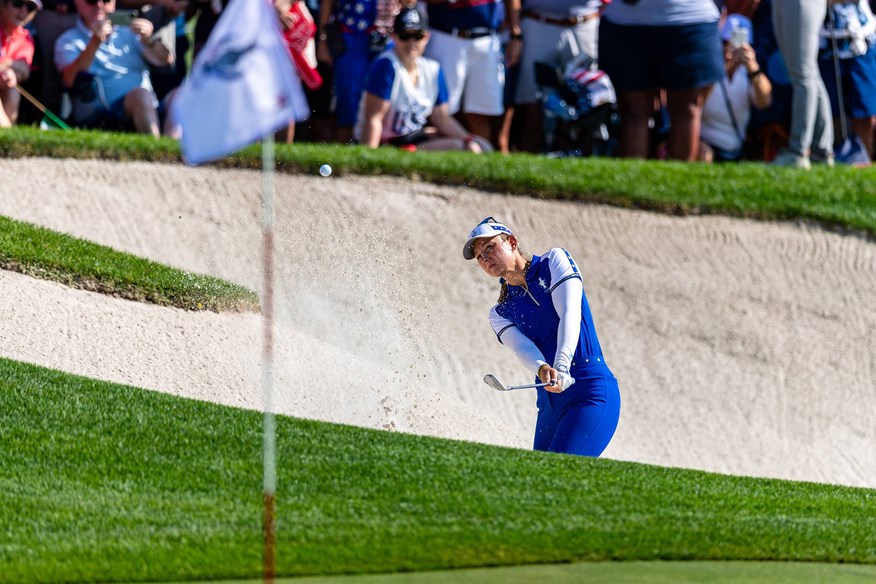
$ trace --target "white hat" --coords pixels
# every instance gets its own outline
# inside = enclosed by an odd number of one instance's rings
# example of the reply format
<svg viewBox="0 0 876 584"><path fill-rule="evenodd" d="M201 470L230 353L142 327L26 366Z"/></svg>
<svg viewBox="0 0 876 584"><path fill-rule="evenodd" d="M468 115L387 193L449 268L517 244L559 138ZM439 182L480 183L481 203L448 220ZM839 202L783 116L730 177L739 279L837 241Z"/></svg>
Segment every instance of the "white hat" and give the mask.
<svg viewBox="0 0 876 584"><path fill-rule="evenodd" d="M466 260L474 259L473 245L477 239L486 238L491 238L501 234L512 235L511 230L490 216L479 223L469 234L468 239L463 248L463 255Z"/></svg>

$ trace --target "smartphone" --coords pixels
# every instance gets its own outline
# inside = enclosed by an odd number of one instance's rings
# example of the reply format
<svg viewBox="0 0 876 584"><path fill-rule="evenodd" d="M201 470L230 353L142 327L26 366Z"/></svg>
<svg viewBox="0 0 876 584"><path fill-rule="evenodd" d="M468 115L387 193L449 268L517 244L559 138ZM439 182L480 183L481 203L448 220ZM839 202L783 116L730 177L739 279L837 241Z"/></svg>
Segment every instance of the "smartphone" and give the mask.
<svg viewBox="0 0 876 584"><path fill-rule="evenodd" d="M743 46L748 43L749 35L749 29L742 27L733 30L731 34L731 43L734 48L739 48Z"/></svg>
<svg viewBox="0 0 876 584"><path fill-rule="evenodd" d="M108 18L114 26L129 26L135 17L136 19L138 15L137 10L118 10L109 14Z"/></svg>

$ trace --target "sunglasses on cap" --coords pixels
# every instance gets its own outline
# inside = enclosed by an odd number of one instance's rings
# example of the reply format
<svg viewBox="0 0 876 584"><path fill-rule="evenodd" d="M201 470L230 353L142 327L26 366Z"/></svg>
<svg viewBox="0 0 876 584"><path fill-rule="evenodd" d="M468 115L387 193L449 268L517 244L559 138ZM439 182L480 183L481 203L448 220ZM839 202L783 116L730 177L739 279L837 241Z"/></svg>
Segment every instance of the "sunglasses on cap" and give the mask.
<svg viewBox="0 0 876 584"><path fill-rule="evenodd" d="M426 31L422 30L412 31L410 32L404 31L397 33L397 36L400 41L406 41L413 40L420 41L424 39L426 35Z"/></svg>
<svg viewBox="0 0 876 584"><path fill-rule="evenodd" d="M27 11L30 13L37 11L37 5L34 3L27 0L11 0L12 7L16 8L27 7Z"/></svg>

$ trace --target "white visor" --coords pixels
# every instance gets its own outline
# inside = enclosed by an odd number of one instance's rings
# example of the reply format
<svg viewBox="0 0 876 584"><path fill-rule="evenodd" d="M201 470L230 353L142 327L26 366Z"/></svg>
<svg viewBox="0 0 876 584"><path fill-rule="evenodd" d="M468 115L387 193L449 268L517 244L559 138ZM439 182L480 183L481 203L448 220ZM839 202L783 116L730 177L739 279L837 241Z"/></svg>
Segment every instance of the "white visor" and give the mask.
<svg viewBox="0 0 876 584"><path fill-rule="evenodd" d="M464 246L463 255L466 260L474 259L473 245L477 239L486 238L491 238L501 234L512 235L512 231L504 225L496 222L484 223L483 222L475 227L469 234L469 237Z"/></svg>

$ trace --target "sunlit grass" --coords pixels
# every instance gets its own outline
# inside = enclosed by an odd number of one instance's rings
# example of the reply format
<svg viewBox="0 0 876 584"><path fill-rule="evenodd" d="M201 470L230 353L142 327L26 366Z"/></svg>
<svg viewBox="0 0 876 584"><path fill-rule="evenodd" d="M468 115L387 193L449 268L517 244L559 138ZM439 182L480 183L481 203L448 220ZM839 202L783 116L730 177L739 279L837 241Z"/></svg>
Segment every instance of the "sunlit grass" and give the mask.
<svg viewBox="0 0 876 584"><path fill-rule="evenodd" d="M336 176L348 174L398 176L450 185L466 185L492 191L544 198L560 198L673 213L713 213L758 219L802 220L829 227L876 235L876 168L818 167L809 172L752 163L714 165L590 158L552 158L523 154L504 156L497 154L477 156L455 152L412 153L389 148L374 150L350 146L310 144L277 145L277 169L282 172L299 172L317 176L320 165L330 163ZM30 128L15 128L0 133L0 156L11 157L97 158L111 160L139 160L161 162L180 162L179 144L167 139L156 140L142 136L81 131L44 132ZM215 163L223 167L261 168L261 156L257 145Z"/></svg>
<svg viewBox="0 0 876 584"><path fill-rule="evenodd" d="M72 287L100 292L118 297L193 310L233 311L259 311L259 300L255 293L241 286L208 276L195 274L123 253L104 246L15 220L0 216L0 269L12 270L40 278L60 282Z"/></svg>
<svg viewBox="0 0 876 584"><path fill-rule="evenodd" d="M876 491L818 484L738 477L607 460L511 449L278 417L278 570L281 575L368 573L579 561L632 560L773 560L876 564ZM261 414L73 376L7 360L0 360L0 517L0 583L257 578L261 569Z"/></svg>

